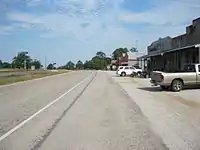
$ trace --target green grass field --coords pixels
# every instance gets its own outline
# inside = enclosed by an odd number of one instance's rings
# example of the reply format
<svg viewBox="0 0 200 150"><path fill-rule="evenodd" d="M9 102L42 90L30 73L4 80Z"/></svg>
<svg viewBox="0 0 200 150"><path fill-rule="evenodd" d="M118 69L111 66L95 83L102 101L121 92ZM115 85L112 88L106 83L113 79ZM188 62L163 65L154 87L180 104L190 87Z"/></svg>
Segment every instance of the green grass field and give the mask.
<svg viewBox="0 0 200 150"><path fill-rule="evenodd" d="M13 74L6 76L0 77L0 85L4 85L18 82L23 81L25 81L35 79L44 77L49 76L60 74L64 73L68 73L70 71L63 70L59 70L61 71L56 71L54 72L50 71L40 72L28 73L24 75L20 75L19 73L19 75L15 74L11 75Z"/></svg>

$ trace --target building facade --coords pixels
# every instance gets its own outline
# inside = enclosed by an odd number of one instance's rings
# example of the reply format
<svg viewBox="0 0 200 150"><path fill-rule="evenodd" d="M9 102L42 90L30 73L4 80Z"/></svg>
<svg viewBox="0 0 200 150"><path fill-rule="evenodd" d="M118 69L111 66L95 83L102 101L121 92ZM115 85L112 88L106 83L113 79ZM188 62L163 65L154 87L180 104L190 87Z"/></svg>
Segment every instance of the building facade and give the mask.
<svg viewBox="0 0 200 150"><path fill-rule="evenodd" d="M155 41L149 46L147 48L148 55L144 57L140 57L139 60L140 61L148 60L148 69L150 70L155 69L163 71L173 71L178 70L183 68L184 64L191 63L200 63L200 52L199 48L200 40L200 18L196 18L198 19L193 20L191 25L187 27L186 28L186 33L183 34L172 38L170 37L160 38L156 41Z"/></svg>

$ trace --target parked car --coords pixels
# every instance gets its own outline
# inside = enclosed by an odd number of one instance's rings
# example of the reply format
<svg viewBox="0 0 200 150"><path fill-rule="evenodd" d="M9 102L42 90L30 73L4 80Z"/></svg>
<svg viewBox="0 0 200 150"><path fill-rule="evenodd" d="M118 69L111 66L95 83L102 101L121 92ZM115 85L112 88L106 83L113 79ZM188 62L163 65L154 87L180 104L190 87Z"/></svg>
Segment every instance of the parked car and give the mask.
<svg viewBox="0 0 200 150"><path fill-rule="evenodd" d="M138 66L133 66L134 70L134 73L138 74L137 75L137 76L141 76L143 71L142 68L141 68Z"/></svg>
<svg viewBox="0 0 200 150"><path fill-rule="evenodd" d="M130 76L135 70L135 68L131 66L119 66L117 70L116 74L122 76Z"/></svg>
<svg viewBox="0 0 200 150"><path fill-rule="evenodd" d="M183 70L181 71L169 72L153 71L151 74L151 78L150 82L155 85L159 85L162 89L166 89L170 88L174 91L176 92L181 91L184 86L199 85L200 85L200 64L188 64L186 65L185 65Z"/></svg>

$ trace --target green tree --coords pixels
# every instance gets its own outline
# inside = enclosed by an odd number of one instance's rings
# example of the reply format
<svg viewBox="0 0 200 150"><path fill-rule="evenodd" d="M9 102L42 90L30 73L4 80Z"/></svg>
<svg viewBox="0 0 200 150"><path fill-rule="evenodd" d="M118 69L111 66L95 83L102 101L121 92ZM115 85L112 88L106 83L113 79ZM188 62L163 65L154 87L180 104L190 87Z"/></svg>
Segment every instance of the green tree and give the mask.
<svg viewBox="0 0 200 150"><path fill-rule="evenodd" d="M107 65L111 64L111 60L113 60L109 57L104 58L106 59L106 61Z"/></svg>
<svg viewBox="0 0 200 150"><path fill-rule="evenodd" d="M71 70L73 70L75 65L72 61L70 61L66 64L65 68Z"/></svg>
<svg viewBox="0 0 200 150"><path fill-rule="evenodd" d="M85 61L84 65L84 69L94 69L94 67L92 63L92 61Z"/></svg>
<svg viewBox="0 0 200 150"><path fill-rule="evenodd" d="M102 65L103 67L102 62L102 61L100 57L98 56L94 56L91 61L92 65L92 68L98 70L103 69Z"/></svg>
<svg viewBox="0 0 200 150"><path fill-rule="evenodd" d="M122 57L123 53L127 53L128 51L128 49L126 48L120 48L116 49L112 54L113 56L113 59L118 60L119 57Z"/></svg>
<svg viewBox="0 0 200 150"><path fill-rule="evenodd" d="M13 58L12 65L14 68L20 68L18 69L22 68L25 68L26 69L30 68L31 59L29 55L28 56L28 52L19 52L16 57Z"/></svg>
<svg viewBox="0 0 200 150"><path fill-rule="evenodd" d="M138 52L137 48L133 47L128 51L134 52Z"/></svg>
<svg viewBox="0 0 200 150"><path fill-rule="evenodd" d="M11 68L11 64L7 62L3 62L2 64L2 68Z"/></svg>
<svg viewBox="0 0 200 150"><path fill-rule="evenodd" d="M41 62L38 60L35 60L31 61L30 65L33 66L35 66L35 69L40 69L42 66Z"/></svg>
<svg viewBox="0 0 200 150"><path fill-rule="evenodd" d="M83 69L84 67L84 65L82 61L80 60L79 60L76 65L76 68L79 69Z"/></svg>
<svg viewBox="0 0 200 150"><path fill-rule="evenodd" d="M55 63L50 63L47 67L48 70L52 70L56 69L55 65L57 64Z"/></svg>
<svg viewBox="0 0 200 150"><path fill-rule="evenodd" d="M100 51L96 53L96 57L97 56L101 58L105 58L106 56L106 54L104 52Z"/></svg>
<svg viewBox="0 0 200 150"><path fill-rule="evenodd" d="M0 62L0 68L2 68L3 63L1 59Z"/></svg>

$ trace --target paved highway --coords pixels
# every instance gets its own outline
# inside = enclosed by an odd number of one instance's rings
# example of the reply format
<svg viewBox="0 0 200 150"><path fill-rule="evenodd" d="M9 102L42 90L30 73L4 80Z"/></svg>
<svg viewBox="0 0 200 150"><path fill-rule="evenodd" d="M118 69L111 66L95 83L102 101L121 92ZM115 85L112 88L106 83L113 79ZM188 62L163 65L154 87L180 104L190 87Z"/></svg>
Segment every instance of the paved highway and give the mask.
<svg viewBox="0 0 200 150"><path fill-rule="evenodd" d="M0 149L7 150L31 150L35 149L46 150L67 150L65 149L76 150L82 149L89 150L110 150L137 149L160 150L167 149L161 138L152 131L148 120L144 117L136 103L122 90L118 84L114 82L110 76L104 72L98 71L81 71L62 75L59 75L42 79L25 82L9 86L0 87Z"/></svg>

